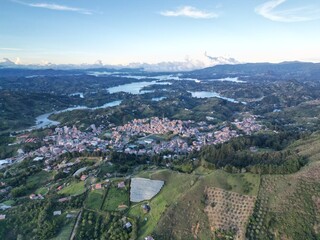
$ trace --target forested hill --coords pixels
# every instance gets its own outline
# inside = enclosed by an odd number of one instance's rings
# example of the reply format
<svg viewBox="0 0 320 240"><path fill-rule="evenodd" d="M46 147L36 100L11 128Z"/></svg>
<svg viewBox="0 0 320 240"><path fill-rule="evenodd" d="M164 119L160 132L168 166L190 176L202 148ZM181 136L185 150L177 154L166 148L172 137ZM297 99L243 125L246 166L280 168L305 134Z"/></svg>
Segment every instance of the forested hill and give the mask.
<svg viewBox="0 0 320 240"><path fill-rule="evenodd" d="M286 77L290 76L296 78L308 77L309 80L320 80L320 63L298 62L283 62L278 64L268 63L251 63L231 65L219 65L203 69L190 72L190 75L204 76L208 76L231 75L241 76L245 75L250 76L262 76L269 75L273 76Z"/></svg>

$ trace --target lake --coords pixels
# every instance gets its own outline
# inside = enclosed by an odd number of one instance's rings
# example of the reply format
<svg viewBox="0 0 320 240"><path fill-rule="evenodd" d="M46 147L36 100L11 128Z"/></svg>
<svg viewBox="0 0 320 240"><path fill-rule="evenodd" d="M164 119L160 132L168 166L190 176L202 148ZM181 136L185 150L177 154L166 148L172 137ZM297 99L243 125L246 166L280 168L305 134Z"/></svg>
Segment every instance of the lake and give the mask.
<svg viewBox="0 0 320 240"><path fill-rule="evenodd" d="M220 94L216 92L202 91L187 91L190 92L192 95L192 97L197 98L210 98L214 97L226 100L230 102L237 103L247 104L244 102L240 102L232 98L229 98L221 96Z"/></svg>
<svg viewBox="0 0 320 240"><path fill-rule="evenodd" d="M210 81L225 81L239 83L246 83L246 81L241 80L240 81L238 77L225 77L227 78L213 79Z"/></svg>
<svg viewBox="0 0 320 240"><path fill-rule="evenodd" d="M108 92L112 94L113 93L122 92L126 92L132 94L142 94L145 92L141 91L144 87L152 85L171 85L171 83L169 82L165 82L149 81L151 82L145 81L141 81L143 82L137 82L125 84L119 86L107 88Z"/></svg>
<svg viewBox="0 0 320 240"><path fill-rule="evenodd" d="M158 98L153 98L150 100L155 101L160 101L164 99L166 99L166 97L156 97Z"/></svg>
<svg viewBox="0 0 320 240"><path fill-rule="evenodd" d="M101 106L90 108L85 106L81 106L71 107L58 111L54 111L49 113L43 114L37 117L36 120L36 125L33 126L26 130L29 131L39 129L47 127L55 126L60 124L60 122L52 120L49 119L49 116L53 114L57 114L69 111L78 110L93 110L100 109L117 106L121 104L122 101L120 100L116 100L118 101L109 102Z"/></svg>

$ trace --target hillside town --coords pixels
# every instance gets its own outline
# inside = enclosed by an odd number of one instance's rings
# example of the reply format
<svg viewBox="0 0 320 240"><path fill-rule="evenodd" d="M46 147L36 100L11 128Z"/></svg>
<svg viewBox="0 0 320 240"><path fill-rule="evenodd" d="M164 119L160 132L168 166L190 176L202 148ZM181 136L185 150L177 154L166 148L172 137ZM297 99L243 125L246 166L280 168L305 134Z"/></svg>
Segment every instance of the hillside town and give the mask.
<svg viewBox="0 0 320 240"><path fill-rule="evenodd" d="M249 135L262 129L262 125L257 122L255 116L251 115L241 121L237 119L232 123L238 130L233 129L225 124L219 127L203 121L197 123L193 121L171 120L167 118L160 118L156 117L141 119L136 119L121 126L113 127L110 129L104 126L97 127L93 124L85 131L81 131L74 126L70 127L66 126L57 128L42 139L29 138L28 134L22 135L18 137L19 141L39 141L44 145L34 151L26 152L19 149L17 157L1 160L1 166L9 165L15 162L19 162L27 158L33 158L33 161L38 161L45 160L48 166L61 155L67 153L88 151L91 152L108 152L112 149L118 152L122 152L130 154L143 155L145 154L150 155L159 154L163 152L170 152L176 154L184 154L189 152L198 151L205 145L219 144L227 141L240 135L241 131L245 134Z"/></svg>

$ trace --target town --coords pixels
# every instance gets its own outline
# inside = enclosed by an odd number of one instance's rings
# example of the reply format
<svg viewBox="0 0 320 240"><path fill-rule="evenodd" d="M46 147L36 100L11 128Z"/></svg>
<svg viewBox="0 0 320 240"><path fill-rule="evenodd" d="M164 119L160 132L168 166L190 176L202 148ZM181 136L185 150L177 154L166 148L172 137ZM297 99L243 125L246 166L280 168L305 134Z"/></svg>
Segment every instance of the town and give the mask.
<svg viewBox="0 0 320 240"><path fill-rule="evenodd" d="M19 148L17 157L2 160L2 166L22 161L27 158L31 158L35 161L40 161L44 160L46 164L46 170L51 170L51 164L61 155L67 153L88 151L89 152L99 152L106 153L111 151L123 152L128 154L143 155L153 155L167 152L178 155L200 150L204 145L214 145L228 141L243 134L249 135L262 129L262 125L257 122L255 115L250 115L241 121L237 119L231 123L237 130L232 129L226 123L219 127L203 121L198 123L193 121L169 120L167 117L162 119L157 117L142 119L136 119L124 125L110 128L103 126L96 127L93 123L85 132L78 130L75 126L71 127L58 127L53 131L42 139L43 146L33 151L26 153ZM30 141L29 135L25 134L18 137L19 141Z"/></svg>

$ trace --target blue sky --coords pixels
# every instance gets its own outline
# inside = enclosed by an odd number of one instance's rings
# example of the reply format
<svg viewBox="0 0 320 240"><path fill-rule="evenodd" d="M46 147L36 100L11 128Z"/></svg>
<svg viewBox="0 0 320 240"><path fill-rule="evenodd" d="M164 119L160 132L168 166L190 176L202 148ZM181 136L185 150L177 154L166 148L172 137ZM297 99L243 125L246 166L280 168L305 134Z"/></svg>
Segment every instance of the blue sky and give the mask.
<svg viewBox="0 0 320 240"><path fill-rule="evenodd" d="M320 0L192 0L188 1L172 0L64 0L0 0L0 58L8 58L19 63L43 63L50 62L58 64L65 63L93 63L99 60L106 64L127 64L133 62L142 62L155 63L165 61L185 61L189 59L204 61L204 52L211 56L232 57L242 62L277 62L289 60L311 61L320 62Z"/></svg>

